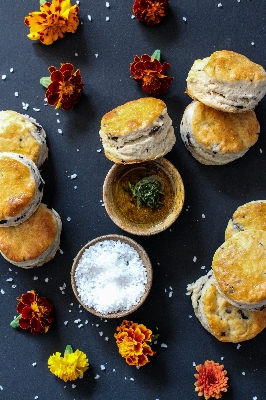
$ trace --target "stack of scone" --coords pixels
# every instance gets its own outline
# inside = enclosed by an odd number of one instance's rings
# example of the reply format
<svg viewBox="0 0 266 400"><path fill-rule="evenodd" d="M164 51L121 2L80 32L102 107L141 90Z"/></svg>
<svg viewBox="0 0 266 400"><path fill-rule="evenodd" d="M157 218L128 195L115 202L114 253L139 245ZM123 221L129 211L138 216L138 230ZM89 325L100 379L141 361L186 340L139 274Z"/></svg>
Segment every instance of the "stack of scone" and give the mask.
<svg viewBox="0 0 266 400"><path fill-rule="evenodd" d="M44 182L40 174L39 168L47 158L48 154L45 130L32 118L9 110L0 112L0 185L1 189L0 196L0 253L12 264L25 268L39 266L53 258L59 247L61 228L61 220L58 214L52 209L41 203L43 192Z"/></svg>
<svg viewBox="0 0 266 400"><path fill-rule="evenodd" d="M103 116L101 123L100 135L106 157L112 161L119 164L124 163L137 163L156 159L163 156L171 150L175 143L176 139L171 119L168 114L166 105L162 100L151 97L147 97L131 101L117 107Z"/></svg>
<svg viewBox="0 0 266 400"><path fill-rule="evenodd" d="M215 252L212 263L212 270L207 274L188 286L188 294L192 294L192 304L196 315L202 325L206 329L218 339L223 342L239 342L253 338L266 327L266 214L266 201L252 201L241 206L236 210L229 222L225 232L225 241Z"/></svg>
<svg viewBox="0 0 266 400"><path fill-rule="evenodd" d="M205 165L222 165L233 161L242 156L257 142L260 129L254 110L259 101L263 98L266 92L266 73L263 67L251 61L245 56L231 51L224 50L215 52L209 57L196 60L188 74L186 93L193 98L193 102L187 106L184 112L180 127L181 137L186 147L195 159Z"/></svg>

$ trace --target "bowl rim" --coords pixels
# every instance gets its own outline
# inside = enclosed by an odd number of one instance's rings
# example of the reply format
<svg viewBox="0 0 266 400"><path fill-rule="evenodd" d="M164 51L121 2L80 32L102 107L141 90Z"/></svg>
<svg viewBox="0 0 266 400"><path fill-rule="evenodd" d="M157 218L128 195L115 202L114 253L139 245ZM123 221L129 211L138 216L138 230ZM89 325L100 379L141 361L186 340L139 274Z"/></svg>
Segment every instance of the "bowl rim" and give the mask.
<svg viewBox="0 0 266 400"><path fill-rule="evenodd" d="M171 162L163 157L161 157L153 160L143 161L143 163L133 164L114 164L108 172L105 178L103 186L103 200L105 207L107 213L113 222L120 228L128 233L140 236L150 236L162 232L171 226L176 220L180 214L183 208L185 196L185 192L183 180L179 172ZM115 177L123 167L133 168L145 163L156 163L160 165L167 174L171 182L176 194L176 200L172 210L168 216L158 224L146 228L133 225L122 220L117 215L112 207L112 200L110 200L110 191L111 183Z"/></svg>
<svg viewBox="0 0 266 400"><path fill-rule="evenodd" d="M132 313L138 309L142 305L146 299L150 291L152 285L153 273L152 265L148 255L142 246L140 245L134 240L125 236L116 234L111 234L98 237L92 240L82 247L79 251L74 259L70 273L71 275L71 285L75 296L78 301L86 310L95 315L102 318L121 318ZM75 278L75 272L78 265L80 259L85 250L90 247L97 243L106 240L111 240L120 241L129 245L137 251L147 272L147 282L145 285L145 292L141 297L138 303L129 310L124 310L107 314L103 314L97 311L93 308L89 307L83 303L79 296L76 285Z"/></svg>

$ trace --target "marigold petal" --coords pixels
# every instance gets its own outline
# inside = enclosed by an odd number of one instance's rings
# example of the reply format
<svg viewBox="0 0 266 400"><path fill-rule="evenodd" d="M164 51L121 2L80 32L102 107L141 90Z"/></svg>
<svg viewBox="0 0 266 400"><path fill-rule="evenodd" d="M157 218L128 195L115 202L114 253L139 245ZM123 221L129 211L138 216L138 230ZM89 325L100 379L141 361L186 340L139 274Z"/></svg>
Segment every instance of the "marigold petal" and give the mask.
<svg viewBox="0 0 266 400"><path fill-rule="evenodd" d="M30 321L29 319L27 320L23 318L20 318L19 320L19 324L22 329L28 329L30 326Z"/></svg>
<svg viewBox="0 0 266 400"><path fill-rule="evenodd" d="M31 319L32 317L33 312L31 308L32 307L24 307L21 312L22 316L22 318L27 319Z"/></svg>

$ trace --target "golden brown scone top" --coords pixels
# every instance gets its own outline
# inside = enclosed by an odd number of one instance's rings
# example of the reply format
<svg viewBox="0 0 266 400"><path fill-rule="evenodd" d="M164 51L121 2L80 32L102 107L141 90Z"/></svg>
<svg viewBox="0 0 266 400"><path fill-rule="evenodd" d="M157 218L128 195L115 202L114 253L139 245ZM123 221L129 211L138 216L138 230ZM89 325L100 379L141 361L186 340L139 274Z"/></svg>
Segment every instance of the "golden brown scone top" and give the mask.
<svg viewBox="0 0 266 400"><path fill-rule="evenodd" d="M250 147L255 144L258 139L258 134L260 131L260 126L254 111L249 111L240 114L226 113L207 106L200 102L198 104L194 112L192 122L192 131L198 141L202 143L206 148L212 149L213 145L218 145L219 152L232 153L237 153Z"/></svg>
<svg viewBox="0 0 266 400"><path fill-rule="evenodd" d="M266 308L260 311L252 310L242 310L231 304L220 295L214 283L211 283L204 293L202 300L202 304L205 316L207 319L209 327L212 333L219 341L236 343L242 341L252 339L266 327Z"/></svg>
<svg viewBox="0 0 266 400"><path fill-rule="evenodd" d="M228 223L225 233L225 239L227 240L232 236L240 231L243 231L249 229L257 229L266 231L266 201L253 201L240 206L237 209L233 215L231 220Z"/></svg>
<svg viewBox="0 0 266 400"><path fill-rule="evenodd" d="M33 176L31 174L30 168L17 160L3 155L0 159L0 220L9 217L14 217L19 214L31 203L35 196L36 186Z"/></svg>
<svg viewBox="0 0 266 400"><path fill-rule="evenodd" d="M0 152L12 152L19 153L25 155L29 158L36 163L39 153L40 149L40 145L32 135L30 131L35 129L33 124L24 116L16 112L9 110L5 111L0 111Z"/></svg>
<svg viewBox="0 0 266 400"><path fill-rule="evenodd" d="M0 251L8 258L16 262L21 262L27 260L33 260L40 256L53 242L56 236L57 229L55 217L53 215L52 211L47 208L47 206L41 203L35 212L31 216L31 217L24 222L16 226L4 227L0 227Z"/></svg>
<svg viewBox="0 0 266 400"><path fill-rule="evenodd" d="M103 132L112 136L124 136L130 132L142 127L145 127L151 124L153 120L158 118L166 107L165 103L162 100L151 97L141 98L136 100L130 101L122 105L117 107L111 111L104 115L101 121L101 128Z"/></svg>
<svg viewBox="0 0 266 400"><path fill-rule="evenodd" d="M246 230L236 234L222 244L216 251L213 258L212 265L213 272L219 287L228 299L238 303L252 306L258 303L265 301L266 297L266 232L261 230Z"/></svg>
<svg viewBox="0 0 266 400"><path fill-rule="evenodd" d="M250 60L245 56L235 52L226 50L222 50L215 52L210 56L208 61L203 70L206 74L215 78L220 81L236 81L241 80L250 81L251 83L255 81L266 80L266 74L264 68L260 65L255 63Z"/></svg>

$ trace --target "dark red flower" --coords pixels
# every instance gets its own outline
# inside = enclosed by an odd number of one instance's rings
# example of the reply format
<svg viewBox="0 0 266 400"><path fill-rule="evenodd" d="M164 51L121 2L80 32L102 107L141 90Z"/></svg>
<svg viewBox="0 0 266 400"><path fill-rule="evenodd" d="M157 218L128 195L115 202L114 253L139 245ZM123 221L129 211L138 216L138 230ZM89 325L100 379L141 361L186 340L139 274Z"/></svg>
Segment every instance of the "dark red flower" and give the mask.
<svg viewBox="0 0 266 400"><path fill-rule="evenodd" d="M20 301L17 306L17 312L22 315L19 319L19 326L23 329L31 329L31 333L35 334L46 333L52 324L54 320L54 309L52 304L48 301L46 297L40 297L33 289L29 292L24 294L19 298L16 299Z"/></svg>
<svg viewBox="0 0 266 400"><path fill-rule="evenodd" d="M79 100L84 87L82 83L82 79L79 68L73 73L74 69L73 65L69 63L61 64L59 71L53 66L49 67L48 70L51 74L50 76L51 82L47 87L46 96L49 105L56 105L56 109L60 107L65 110L71 110L74 106Z"/></svg>
<svg viewBox="0 0 266 400"><path fill-rule="evenodd" d="M164 75L165 71L170 68L170 64L166 62L162 63L156 58L153 59L150 55L145 54L140 57L136 56L135 55L134 62L130 64L130 72L135 76L131 76L131 78L138 82L142 87L143 91L154 96L158 96L164 94L167 90L174 78L169 76Z"/></svg>
<svg viewBox="0 0 266 400"><path fill-rule="evenodd" d="M135 16L139 21L144 22L149 26L151 26L157 24L161 21L164 16L166 16L169 10L169 1L167 0L135 0L133 6L133 12Z"/></svg>

